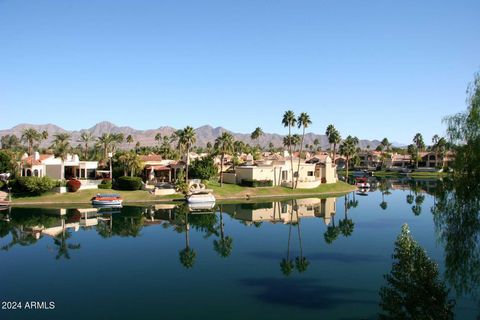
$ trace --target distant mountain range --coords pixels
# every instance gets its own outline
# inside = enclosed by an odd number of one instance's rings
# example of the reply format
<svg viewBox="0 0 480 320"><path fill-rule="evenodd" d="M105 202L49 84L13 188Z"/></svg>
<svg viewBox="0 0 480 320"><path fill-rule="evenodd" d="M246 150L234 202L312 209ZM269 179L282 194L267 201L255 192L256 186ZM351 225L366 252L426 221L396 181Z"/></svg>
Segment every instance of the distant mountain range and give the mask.
<svg viewBox="0 0 480 320"><path fill-rule="evenodd" d="M53 139L53 135L57 133L67 132L71 134L71 145L75 146L80 137L81 133L86 131L90 132L95 136L100 136L104 133L123 133L126 137L131 134L134 140L134 144L138 141L144 146L153 146L157 144L154 138L157 133L163 135L171 135L176 129L168 126L160 127L156 129L142 130L137 130L130 127L120 127L108 121L103 121L90 128L77 131L69 131L53 124L38 125L28 124L20 124L9 129L0 130L0 136L15 134L20 138L23 130L27 128L33 128L38 131L42 131L46 130L49 134L49 138L40 145L44 147L49 145ZM205 147L208 142L213 143L216 138L223 132L229 132L234 136L235 140L239 140L252 145L258 143L263 147L267 147L271 141L275 147L279 147L283 145L283 139L284 135L273 133L266 133L259 138L258 141L252 141L250 134L236 133L221 127L214 128L208 125L204 125L195 129L196 133L196 145L200 147ZM305 136L304 144L313 144L314 140L318 139L323 150L330 147L326 134L307 133ZM371 149L375 149L380 143L380 140L360 140L359 146L364 149L369 145ZM119 147L127 148L129 144L125 143Z"/></svg>

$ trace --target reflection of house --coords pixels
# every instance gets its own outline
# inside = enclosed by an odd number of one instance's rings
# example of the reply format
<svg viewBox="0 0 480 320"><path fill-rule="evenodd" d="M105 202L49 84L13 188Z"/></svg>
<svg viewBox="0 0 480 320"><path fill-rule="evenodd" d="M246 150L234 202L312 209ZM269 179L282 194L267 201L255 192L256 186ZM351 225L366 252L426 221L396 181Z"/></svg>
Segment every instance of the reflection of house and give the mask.
<svg viewBox="0 0 480 320"><path fill-rule="evenodd" d="M235 212L235 218L241 220L252 222L271 222L294 223L298 221L298 219L312 217L324 218L325 224L330 224L331 217L336 211L336 198L327 198L323 199L317 198L309 198L305 199L300 199L282 202L262 203L248 203L237 205Z"/></svg>
<svg viewBox="0 0 480 320"><path fill-rule="evenodd" d="M298 174L298 188L314 188L320 185L323 177L319 175L325 174L330 179L326 180L329 183L335 182L336 170L334 166L325 166L323 172L320 166L317 168L316 163L307 163L302 161L298 158L293 158L293 176L292 178L291 162L289 159L281 160L263 160L254 162L249 165L237 166L233 173L224 173L224 182L235 184L242 184L243 180L268 180L272 181L273 186L291 186L292 181L295 181ZM298 165L300 161L300 170L298 170Z"/></svg>
<svg viewBox="0 0 480 320"><path fill-rule="evenodd" d="M33 155L29 156L25 153L20 162L21 172L21 176L33 176L42 177L46 176L54 179L61 180L74 178L89 179L95 179L98 162L96 161L80 161L78 155L72 155L68 154L65 158L56 157L50 154L40 154L36 151Z"/></svg>

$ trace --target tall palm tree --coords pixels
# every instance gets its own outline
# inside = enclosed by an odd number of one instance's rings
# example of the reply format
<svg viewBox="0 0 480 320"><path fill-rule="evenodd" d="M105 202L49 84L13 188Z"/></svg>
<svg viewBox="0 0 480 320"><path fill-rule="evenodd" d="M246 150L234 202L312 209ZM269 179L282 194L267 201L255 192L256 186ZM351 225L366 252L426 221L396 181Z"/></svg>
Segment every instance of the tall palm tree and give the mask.
<svg viewBox="0 0 480 320"><path fill-rule="evenodd" d="M338 130L331 124L327 126L326 133L328 140L331 145L333 145L332 156L332 163L335 164L336 152L336 147L341 141L341 136Z"/></svg>
<svg viewBox="0 0 480 320"><path fill-rule="evenodd" d="M66 156L70 149L70 141L69 143L70 137L71 137L69 133L59 133L54 135L54 141L53 139L52 147L55 151L56 155L64 157Z"/></svg>
<svg viewBox="0 0 480 320"><path fill-rule="evenodd" d="M435 153L435 167L439 166L438 165L438 143L440 139L440 138L436 133L432 138L432 148Z"/></svg>
<svg viewBox="0 0 480 320"><path fill-rule="evenodd" d="M39 142L41 141L43 137L41 133L39 133L36 129L32 128L27 128L22 131L21 140L23 142L27 143L28 145L28 154L31 155L33 151L33 146L35 142Z"/></svg>
<svg viewBox="0 0 480 320"><path fill-rule="evenodd" d="M238 155L242 154L244 152L245 148L245 143L242 141L238 140L234 142L234 152Z"/></svg>
<svg viewBox="0 0 480 320"><path fill-rule="evenodd" d="M315 146L315 151L318 151L318 147L320 144L320 142L318 138L315 138L313 142L314 148Z"/></svg>
<svg viewBox="0 0 480 320"><path fill-rule="evenodd" d="M340 147L340 154L346 157L346 176L345 178L347 182L348 180L349 166L350 159L351 159L356 155L357 151L357 145L359 141L357 137L353 137L349 135L343 142L341 146Z"/></svg>
<svg viewBox="0 0 480 320"><path fill-rule="evenodd" d="M125 138L123 133L114 133L110 136L112 136L112 143L111 145L112 153L115 154L116 150L118 144L122 144L124 142Z"/></svg>
<svg viewBox="0 0 480 320"><path fill-rule="evenodd" d="M130 144L133 143L134 140L131 134L129 134L126 139L126 141L128 144L128 145L130 149Z"/></svg>
<svg viewBox="0 0 480 320"><path fill-rule="evenodd" d="M108 158L108 154L111 150L111 146L113 142L113 138L111 134L109 133L103 133L102 136L98 137L97 138L98 143L101 148L102 148L103 152L103 160L107 160Z"/></svg>
<svg viewBox="0 0 480 320"><path fill-rule="evenodd" d="M161 133L157 133L155 136L155 141L160 144L161 139L162 141L162 137Z"/></svg>
<svg viewBox="0 0 480 320"><path fill-rule="evenodd" d="M188 181L188 175L189 159L189 155L191 147L195 144L196 140L196 135L195 131L191 126L187 126L182 130L178 130L175 134L177 138L178 136L178 147L186 151L186 169L185 176L187 183Z"/></svg>
<svg viewBox="0 0 480 320"><path fill-rule="evenodd" d="M259 127L257 127L251 134L251 138L252 140L257 141L257 146L258 144L258 139L264 134L263 130Z"/></svg>
<svg viewBox="0 0 480 320"><path fill-rule="evenodd" d="M382 167L386 166L385 165L385 161L387 157L388 152L392 151L391 150L391 147L392 145L386 137L384 138L383 138L380 144L380 145L382 149Z"/></svg>
<svg viewBox="0 0 480 320"><path fill-rule="evenodd" d="M291 178L292 184L291 183L292 190L294 187L293 181L294 177L293 158L292 147L292 142L291 137L292 139L291 131L291 127L295 126L297 120L293 111L289 110L284 113L282 120L282 125L283 123L284 127L288 127L288 138L289 136L288 143L289 141L288 146L290 155L291 169Z"/></svg>
<svg viewBox="0 0 480 320"><path fill-rule="evenodd" d="M229 133L223 131L222 135L216 138L214 148L220 153L221 157L220 166L221 164L220 177L220 185L222 188L223 184L223 167L225 155L228 153L232 153L234 149L234 140L233 136Z"/></svg>
<svg viewBox="0 0 480 320"><path fill-rule="evenodd" d="M302 133L300 145L299 161L298 162L297 175L295 183L295 188L297 188L299 178L300 164L302 156L304 141L305 131L312 123L308 114L304 112L302 112L299 116L297 120L299 130L301 127L302 129Z"/></svg>
<svg viewBox="0 0 480 320"><path fill-rule="evenodd" d="M84 159L88 161L89 144L94 141L95 141L95 138L91 132L85 131L83 132L82 132L79 140L77 141L84 144Z"/></svg>
<svg viewBox="0 0 480 320"><path fill-rule="evenodd" d="M419 151L423 151L425 149L425 145L422 134L417 132L412 140L416 146L417 150L416 161L416 167L418 168L419 157L418 153Z"/></svg>

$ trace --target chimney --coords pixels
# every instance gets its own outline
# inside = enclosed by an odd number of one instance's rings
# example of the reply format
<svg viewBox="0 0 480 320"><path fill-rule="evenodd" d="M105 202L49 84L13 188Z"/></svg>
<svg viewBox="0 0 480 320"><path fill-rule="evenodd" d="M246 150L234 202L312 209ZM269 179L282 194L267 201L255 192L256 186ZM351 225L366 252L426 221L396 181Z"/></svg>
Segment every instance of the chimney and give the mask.
<svg viewBox="0 0 480 320"><path fill-rule="evenodd" d="M37 150L34 154L34 160L36 161L40 160L40 155L38 151Z"/></svg>

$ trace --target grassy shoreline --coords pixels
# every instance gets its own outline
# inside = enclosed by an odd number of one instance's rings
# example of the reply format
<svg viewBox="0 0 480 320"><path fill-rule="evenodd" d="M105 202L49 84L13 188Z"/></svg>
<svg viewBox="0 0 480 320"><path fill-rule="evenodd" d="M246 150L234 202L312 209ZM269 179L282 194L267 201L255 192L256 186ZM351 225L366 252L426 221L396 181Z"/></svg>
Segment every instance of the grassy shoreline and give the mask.
<svg viewBox="0 0 480 320"><path fill-rule="evenodd" d="M221 188L218 183L209 183L208 188L213 190L214 195L218 201L255 200L273 198L290 198L332 196L341 195L356 190L356 187L343 182L338 182L334 184L323 184L316 188L310 189L294 189L279 187L251 188L228 184L224 184ZM66 193L62 194L52 193L47 193L41 196L25 197L14 197L11 204L15 206L30 205L57 205L90 204L92 197L99 193L119 193L124 199L124 204L158 203L165 202L180 201L184 199L183 195L178 194L165 196L154 196L145 191L123 191L106 189L100 190L96 189L79 191L75 193Z"/></svg>

